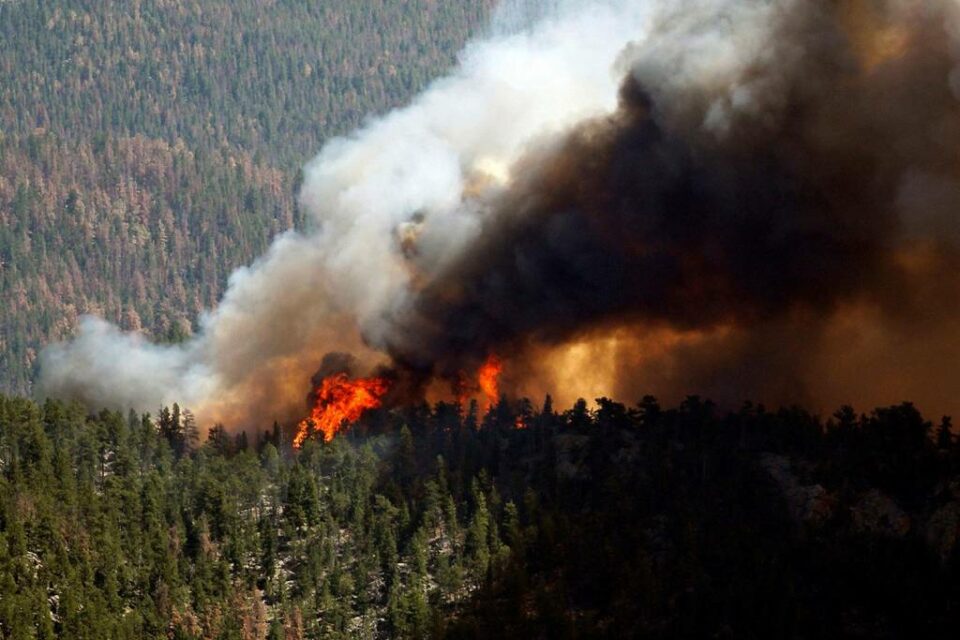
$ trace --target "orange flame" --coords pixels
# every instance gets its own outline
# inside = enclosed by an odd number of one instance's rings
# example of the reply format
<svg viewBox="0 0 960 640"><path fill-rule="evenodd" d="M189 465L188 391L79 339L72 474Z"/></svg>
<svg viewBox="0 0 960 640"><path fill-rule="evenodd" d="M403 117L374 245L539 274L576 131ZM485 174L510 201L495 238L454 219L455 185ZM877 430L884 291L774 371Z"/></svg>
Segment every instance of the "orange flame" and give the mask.
<svg viewBox="0 0 960 640"><path fill-rule="evenodd" d="M499 399L499 377L503 369L501 360L494 354L490 354L487 359L478 371L478 383L482 391L486 397L489 405L493 405L497 403Z"/></svg>
<svg viewBox="0 0 960 640"><path fill-rule="evenodd" d="M389 386L386 380L379 378L360 378L352 380L343 372L323 379L319 388L315 391L316 401L310 416L299 424L298 432L293 442L294 448L299 448L310 433L311 425L314 433L321 433L325 442L329 442L345 423L352 423L359 419L364 412L381 406L381 398L386 392Z"/></svg>

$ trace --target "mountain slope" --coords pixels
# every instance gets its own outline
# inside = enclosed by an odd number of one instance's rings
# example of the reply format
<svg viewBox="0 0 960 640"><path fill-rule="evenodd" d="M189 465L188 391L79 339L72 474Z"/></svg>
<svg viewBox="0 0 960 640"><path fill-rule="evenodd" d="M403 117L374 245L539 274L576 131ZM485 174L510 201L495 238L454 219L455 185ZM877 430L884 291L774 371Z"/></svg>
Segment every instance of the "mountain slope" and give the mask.
<svg viewBox="0 0 960 640"><path fill-rule="evenodd" d="M436 3L429 0L360 0L332 3L256 0L222 1L176 0L145 2L0 2L0 295L5 303L0 332L0 390L29 393L40 346L70 334L80 313L97 313L127 328L140 328L154 338L175 340L190 332L198 312L215 304L231 270L262 253L273 234L303 223L294 202L299 167L331 136L352 130L367 116L403 103L449 66L468 37L484 25L493 0L476 3Z"/></svg>

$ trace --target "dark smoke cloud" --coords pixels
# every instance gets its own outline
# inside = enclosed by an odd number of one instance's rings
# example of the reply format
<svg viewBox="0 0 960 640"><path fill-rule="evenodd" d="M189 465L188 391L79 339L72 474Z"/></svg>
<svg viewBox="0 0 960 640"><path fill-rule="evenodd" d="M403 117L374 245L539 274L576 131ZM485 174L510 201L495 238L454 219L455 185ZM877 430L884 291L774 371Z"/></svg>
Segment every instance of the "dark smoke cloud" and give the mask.
<svg viewBox="0 0 960 640"><path fill-rule="evenodd" d="M222 301L199 319L200 330L189 341L175 346L155 344L139 333L127 333L93 316L82 319L75 339L46 347L41 355L40 394L82 400L95 410L105 406L146 411L177 402L194 410L201 424L222 423L250 428L276 420L293 421L302 415L310 378L325 353L348 351L362 361L361 371L368 374L389 361L385 354L369 345L382 344L389 329L382 319L415 297L423 281L431 279L477 238L487 193L499 190L505 170L532 140L567 128L586 117L610 112L615 105L616 79L609 68L628 42L649 32L649 17L660 0L502 0L487 36L469 44L448 76L438 79L406 106L367 121L361 129L331 140L306 167L299 199L311 225L304 233L291 231L278 236L264 256L232 273ZM416 396L422 384L416 371L404 370L391 388L398 397Z"/></svg>
<svg viewBox="0 0 960 640"><path fill-rule="evenodd" d="M389 405L464 390L491 352L504 360L502 389L517 394L558 393L558 404L608 393L628 402L649 391L670 400L691 392L730 401L799 402L828 410L845 401L865 406L911 398L928 411L960 412L956 365L960 358L960 101L960 4L951 0L505 0L498 29L466 49L457 68L411 103L326 146L306 167L300 200L315 228L281 235L259 261L234 273L220 306L201 318L202 332L181 346L155 345L95 319L85 319L75 340L46 348L41 357L43 393L102 405L150 410L176 401L195 410L200 419L247 427L301 418L311 376L325 353L349 351L358 361L332 357L320 370L389 377Z"/></svg>
<svg viewBox="0 0 960 640"><path fill-rule="evenodd" d="M616 114L582 124L567 135L530 153L510 170L515 180L484 224L480 239L417 296L412 305L395 314L386 347L401 366L448 377L491 352L529 352L532 345L559 344L598 329L627 326L642 330L666 326L680 331L728 329L736 337L674 354L677 378L735 398L779 387L777 395L803 401L809 366L844 352L828 335L837 315L853 304L875 305L887 329L906 336L924 325L949 349L958 332L943 328L957 310L956 216L960 206L960 109L951 79L955 77L950 3L786 2L764 44L762 55L744 65L737 89L719 91L693 82L671 87L655 52L640 50L623 82Z"/></svg>

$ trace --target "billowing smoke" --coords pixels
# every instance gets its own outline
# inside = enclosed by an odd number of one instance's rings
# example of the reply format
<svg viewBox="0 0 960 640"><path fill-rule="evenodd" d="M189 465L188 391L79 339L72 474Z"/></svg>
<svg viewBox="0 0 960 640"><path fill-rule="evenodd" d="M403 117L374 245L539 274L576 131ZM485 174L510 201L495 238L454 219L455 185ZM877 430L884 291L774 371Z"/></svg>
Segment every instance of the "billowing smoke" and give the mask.
<svg viewBox="0 0 960 640"><path fill-rule="evenodd" d="M331 141L307 167L301 201L314 218L314 229L306 234L290 232L278 238L264 258L232 275L226 295L217 309L201 320L201 332L184 346L166 347L152 345L138 335L124 335L100 320L84 319L75 341L49 347L42 355L40 388L47 394L83 399L93 406L131 406L148 411L176 400L193 408L201 419L221 419L229 423L299 416L310 376L328 351L348 351L369 367L387 359L363 342L361 330L373 344L382 342L389 327L382 320L393 309L408 305L422 277L441 270L477 238L485 212L478 199L498 186L507 167L537 138L560 134L581 119L607 112L615 106L617 77L610 64L634 35L644 32L650 9L616 2L558 2L552 10L534 9L536 3L516 2L504 7L492 36L467 48L455 73L438 81L408 107L391 113L349 137ZM415 240L416 268L410 262Z"/></svg>
<svg viewBox="0 0 960 640"><path fill-rule="evenodd" d="M43 388L101 404L149 409L177 399L203 416L238 423L290 418L302 412L310 377L327 352L350 352L359 370L389 366L415 390L437 379L453 381L494 352L505 358L508 381L517 393L556 392L573 395L703 393L734 402L749 398L773 402L884 402L912 398L937 411L957 406L953 368L960 354L958 257L960 189L960 8L955 2L891 0L599 0L555 3L549 11L533 11L534 3L510 3L494 24L510 25L464 51L459 68L408 106L325 148L307 167L301 200L317 221L313 233L282 235L261 261L234 274L222 305L203 320L200 336L180 347L157 347L91 319L75 341L49 348L43 356Z"/></svg>
<svg viewBox="0 0 960 640"><path fill-rule="evenodd" d="M535 345L565 344L591 330L628 327L636 333L667 327L676 332L726 332L730 337L696 353L678 353L688 389L798 399L811 393L804 368L823 357L819 349L836 319L853 306L872 306L884 317L887 329L907 332L887 349L912 338L921 320L944 323L945 336L922 334L929 347L925 365L943 349L956 354L957 270L957 153L960 131L952 27L957 6L947 3L816 2L726 3L681 3L659 17L656 35L632 45L620 57L629 66L615 114L579 123L571 132L532 150L512 167L513 185L495 199L481 236L395 316L386 346L398 361L446 375L459 369L466 353L479 360L488 351L518 352ZM949 394L951 380L943 370L944 380L922 379ZM829 351L839 359L854 348L837 345ZM725 390L731 375L744 380ZM867 385L877 372L862 372ZM830 378L830 363L818 374Z"/></svg>

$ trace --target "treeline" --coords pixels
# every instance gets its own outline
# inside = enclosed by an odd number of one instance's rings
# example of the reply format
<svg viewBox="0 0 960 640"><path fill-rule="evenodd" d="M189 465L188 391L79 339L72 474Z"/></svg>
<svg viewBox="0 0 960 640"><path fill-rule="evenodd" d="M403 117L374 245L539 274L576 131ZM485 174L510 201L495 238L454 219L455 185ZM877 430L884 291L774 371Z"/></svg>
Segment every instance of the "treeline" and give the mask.
<svg viewBox="0 0 960 640"><path fill-rule="evenodd" d="M190 332L198 310L215 306L232 269L257 257L276 233L305 223L295 204L299 168L331 136L351 131L366 117L400 105L448 68L468 37L482 27L492 2L439 3L428 0L355 0L336 2L239 0L69 1L20 0L0 3L0 296L5 302L0 332L0 389L23 394L30 392L39 348L73 333L78 313L97 313L127 328L139 328L155 340L179 339Z"/></svg>
<svg viewBox="0 0 960 640"><path fill-rule="evenodd" d="M594 411L581 401L565 412L507 400L486 412L450 404L371 412L346 434L326 443L310 440L297 452L279 425L258 434L233 434L218 425L202 439L192 414L175 406L151 416L86 413L76 406L3 397L0 401L0 638L454 638L951 637L960 619L960 451L945 420L934 426L907 403L861 415L845 408L825 422L797 408L773 412L751 405L727 414L696 397L668 410L649 397L632 408L602 398Z"/></svg>

